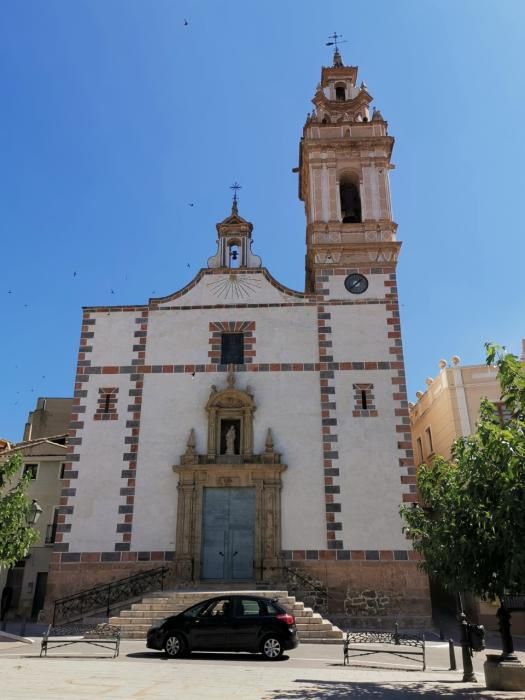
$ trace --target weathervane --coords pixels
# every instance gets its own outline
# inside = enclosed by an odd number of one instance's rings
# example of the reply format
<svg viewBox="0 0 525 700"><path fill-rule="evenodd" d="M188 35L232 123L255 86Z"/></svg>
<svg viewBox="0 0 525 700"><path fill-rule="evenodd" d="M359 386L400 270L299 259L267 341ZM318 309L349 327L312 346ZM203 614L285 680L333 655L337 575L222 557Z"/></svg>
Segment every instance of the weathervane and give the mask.
<svg viewBox="0 0 525 700"><path fill-rule="evenodd" d="M342 38L343 35L340 35L335 32L331 36L327 37L333 41L327 42L326 41L326 46L335 46L335 51L337 51L338 50L338 40ZM339 41L339 43L347 43L346 39L341 41Z"/></svg>

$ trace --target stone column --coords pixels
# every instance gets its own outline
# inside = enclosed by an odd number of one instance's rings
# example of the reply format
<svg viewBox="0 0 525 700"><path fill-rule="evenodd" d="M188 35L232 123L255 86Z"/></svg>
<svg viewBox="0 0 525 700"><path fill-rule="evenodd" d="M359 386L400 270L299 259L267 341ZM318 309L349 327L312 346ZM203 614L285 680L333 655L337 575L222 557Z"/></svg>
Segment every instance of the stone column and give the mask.
<svg viewBox="0 0 525 700"><path fill-rule="evenodd" d="M208 417L208 443L207 452L208 460L211 461L215 460L216 455L220 449L220 445L217 445L217 410L214 406L209 410Z"/></svg>
<svg viewBox="0 0 525 700"><path fill-rule="evenodd" d="M188 483L180 482L177 486L178 496L175 563L175 575L178 580L192 580L193 574L193 557L194 545L193 541L194 523L194 495L195 487L193 483Z"/></svg>

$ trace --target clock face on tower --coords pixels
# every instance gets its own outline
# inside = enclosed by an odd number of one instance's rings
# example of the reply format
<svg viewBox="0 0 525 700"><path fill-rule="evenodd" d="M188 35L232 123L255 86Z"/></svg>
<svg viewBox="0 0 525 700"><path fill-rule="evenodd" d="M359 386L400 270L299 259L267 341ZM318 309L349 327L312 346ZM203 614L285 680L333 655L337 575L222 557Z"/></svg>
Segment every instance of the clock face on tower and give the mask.
<svg viewBox="0 0 525 700"><path fill-rule="evenodd" d="M359 273L352 273L346 277L344 284L347 291L353 294L360 294L366 291L368 287L368 282L367 278L363 275Z"/></svg>

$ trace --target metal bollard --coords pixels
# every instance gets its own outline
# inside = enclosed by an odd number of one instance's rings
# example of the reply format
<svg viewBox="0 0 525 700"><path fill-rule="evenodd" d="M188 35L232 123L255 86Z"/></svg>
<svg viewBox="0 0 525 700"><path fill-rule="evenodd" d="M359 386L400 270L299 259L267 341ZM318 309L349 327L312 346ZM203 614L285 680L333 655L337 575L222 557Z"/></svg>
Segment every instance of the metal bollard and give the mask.
<svg viewBox="0 0 525 700"><path fill-rule="evenodd" d="M450 666L449 670L453 671L457 670L456 660L455 655L454 643L452 638L450 638L448 642L449 644L449 652Z"/></svg>

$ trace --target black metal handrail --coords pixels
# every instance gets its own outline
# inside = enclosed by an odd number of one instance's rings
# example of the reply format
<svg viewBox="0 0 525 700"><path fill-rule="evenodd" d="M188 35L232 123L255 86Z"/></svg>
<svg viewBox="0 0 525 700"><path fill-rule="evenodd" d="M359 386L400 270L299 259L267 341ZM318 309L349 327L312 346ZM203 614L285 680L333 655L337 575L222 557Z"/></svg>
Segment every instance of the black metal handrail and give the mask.
<svg viewBox="0 0 525 700"><path fill-rule="evenodd" d="M293 568L283 565L283 569L291 575L299 579L308 588L313 592L319 593L329 598L333 597L328 592L328 588L321 584L315 582L306 577L300 573L299 573L297 569Z"/></svg>
<svg viewBox="0 0 525 700"><path fill-rule="evenodd" d="M164 589L164 579L169 570L166 566L148 570L130 576L93 587L59 599L55 599L52 624L68 622L80 619L87 614L101 608L105 608L108 618L112 607L118 603L136 597L155 588Z"/></svg>

